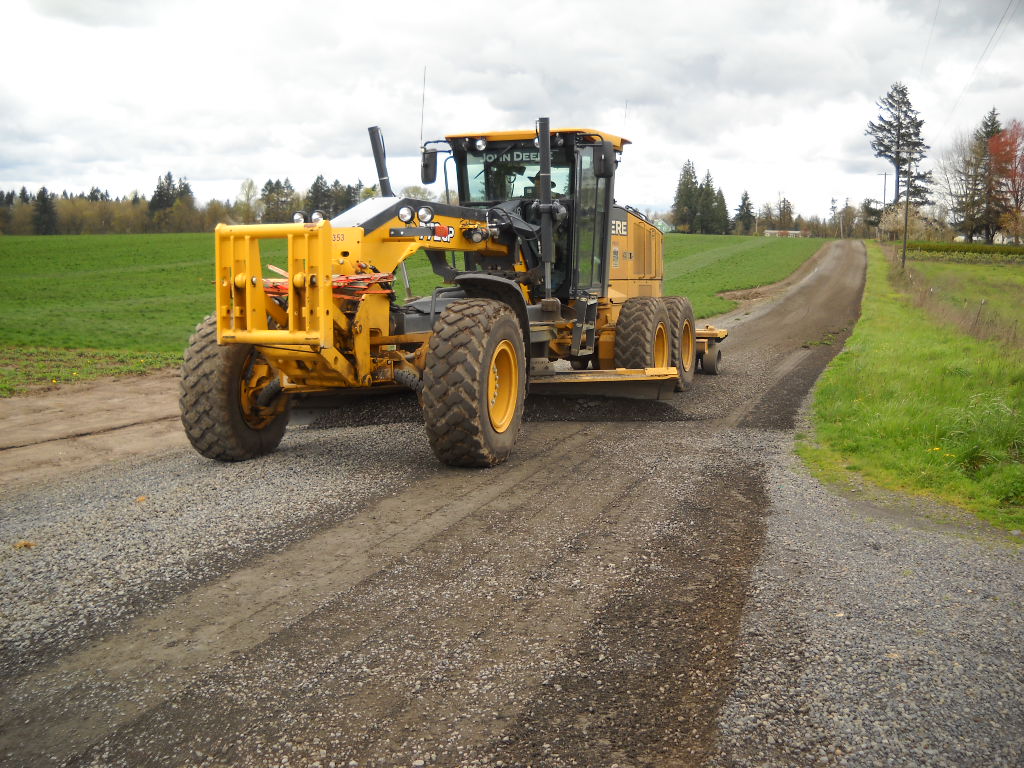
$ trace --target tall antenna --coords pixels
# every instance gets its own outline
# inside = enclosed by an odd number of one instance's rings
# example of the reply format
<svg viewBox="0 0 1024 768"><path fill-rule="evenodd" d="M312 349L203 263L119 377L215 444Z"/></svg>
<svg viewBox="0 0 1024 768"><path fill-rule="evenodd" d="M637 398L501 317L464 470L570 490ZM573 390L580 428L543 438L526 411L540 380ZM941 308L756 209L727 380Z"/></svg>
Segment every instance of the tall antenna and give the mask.
<svg viewBox="0 0 1024 768"><path fill-rule="evenodd" d="M425 64L423 72L423 79L421 97L421 114L420 139L420 146L423 146L424 125L425 103L425 92L427 73L427 68Z"/></svg>

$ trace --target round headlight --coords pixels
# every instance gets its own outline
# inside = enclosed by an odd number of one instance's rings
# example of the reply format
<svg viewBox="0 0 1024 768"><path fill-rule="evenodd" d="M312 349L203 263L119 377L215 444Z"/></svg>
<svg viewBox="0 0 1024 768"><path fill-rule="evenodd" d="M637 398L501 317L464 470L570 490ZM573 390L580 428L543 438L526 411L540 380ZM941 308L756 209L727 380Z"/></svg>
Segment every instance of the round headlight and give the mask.
<svg viewBox="0 0 1024 768"><path fill-rule="evenodd" d="M483 151L487 146L487 140L484 138L477 138L474 142L474 146L477 151Z"/></svg>
<svg viewBox="0 0 1024 768"><path fill-rule="evenodd" d="M401 206L397 213L399 219L404 223L408 223L414 218L414 211L412 207L408 206Z"/></svg>
<svg viewBox="0 0 1024 768"><path fill-rule="evenodd" d="M421 223L429 223L434 217L434 212L429 206L422 206L417 210L417 215Z"/></svg>
<svg viewBox="0 0 1024 768"><path fill-rule="evenodd" d="M303 212L302 211L294 213L293 218L293 222L297 224L301 224L305 221Z"/></svg>
<svg viewBox="0 0 1024 768"><path fill-rule="evenodd" d="M320 223L324 218L324 213L319 210L315 210L311 215L311 223Z"/></svg>

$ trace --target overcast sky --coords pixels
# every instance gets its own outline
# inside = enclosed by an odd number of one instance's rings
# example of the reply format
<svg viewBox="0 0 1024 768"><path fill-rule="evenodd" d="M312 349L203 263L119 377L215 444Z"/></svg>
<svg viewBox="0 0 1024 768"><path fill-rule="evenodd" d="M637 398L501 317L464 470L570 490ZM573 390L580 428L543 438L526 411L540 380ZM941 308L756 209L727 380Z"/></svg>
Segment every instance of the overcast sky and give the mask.
<svg viewBox="0 0 1024 768"><path fill-rule="evenodd" d="M150 197L160 174L188 177L199 200L236 198L242 180L291 179L296 188L306 189L318 174L347 183L376 181L366 128L377 123L383 128L395 188L417 183L424 66L427 71L424 135L428 140L451 132L532 127L537 116L550 116L553 125L597 128L630 138L617 178L616 198L642 209L669 209L682 163L691 158L701 176L709 169L733 211L744 188L758 205L786 196L801 214L828 216L831 199L882 198L884 161L874 158L863 129L878 113L875 103L896 80L907 84L934 158L958 131L973 129L994 105L1004 121L1024 114L1024 0L846 0L835 2L749 0L616 2L288 2L195 0L5 0L0 42L6 64L0 80L0 187L84 191L95 185L118 197L137 190Z"/></svg>

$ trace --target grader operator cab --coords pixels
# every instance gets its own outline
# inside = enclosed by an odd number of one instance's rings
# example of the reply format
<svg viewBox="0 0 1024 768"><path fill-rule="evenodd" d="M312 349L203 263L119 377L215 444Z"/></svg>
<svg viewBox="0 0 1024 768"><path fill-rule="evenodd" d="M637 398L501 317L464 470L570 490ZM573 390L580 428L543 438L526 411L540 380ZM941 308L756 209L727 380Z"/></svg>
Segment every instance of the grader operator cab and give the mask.
<svg viewBox="0 0 1024 768"><path fill-rule="evenodd" d="M403 386L418 393L430 443L439 460L457 466L491 466L508 458L518 433L527 391L558 391L576 385L600 394L621 394L628 385L643 384L660 394L687 388L701 358L705 373L717 373L725 329L696 329L692 308L686 298L662 297L662 233L639 212L613 203L613 183L618 157L628 140L605 133L577 128L550 130L547 118L539 119L536 130L452 135L423 147L422 181L435 182L441 156L447 189L454 173L459 205L398 198L391 191L379 129L369 129L382 193L328 220L318 212L289 224L219 225L216 230L216 312L197 327L185 353L180 400L182 420L192 445L206 457L228 461L246 460L275 450L283 435L294 394ZM394 288L406 260L422 250L445 284L423 298L400 301ZM287 270L263 264L259 244L269 239L287 240Z"/></svg>

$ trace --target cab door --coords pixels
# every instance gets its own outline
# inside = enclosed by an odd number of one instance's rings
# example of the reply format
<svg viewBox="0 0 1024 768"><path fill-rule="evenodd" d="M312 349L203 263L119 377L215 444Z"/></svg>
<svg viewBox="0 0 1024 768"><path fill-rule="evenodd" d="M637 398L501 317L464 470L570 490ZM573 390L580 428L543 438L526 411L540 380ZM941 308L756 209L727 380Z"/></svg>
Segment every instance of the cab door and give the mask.
<svg viewBox="0 0 1024 768"><path fill-rule="evenodd" d="M587 293L595 297L606 295L607 271L609 240L609 213L612 196L612 180L595 176L594 158L595 148L591 146L583 146L577 151L576 196L576 214L573 218L574 224L574 235L573 239L575 271L573 287L576 293Z"/></svg>

